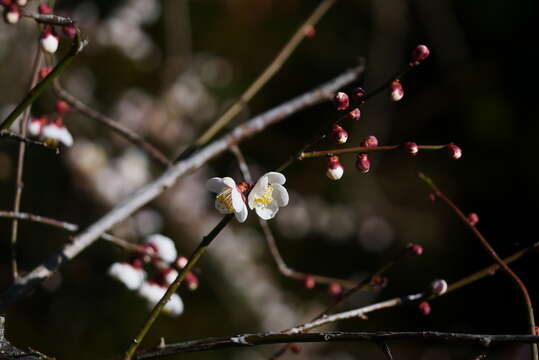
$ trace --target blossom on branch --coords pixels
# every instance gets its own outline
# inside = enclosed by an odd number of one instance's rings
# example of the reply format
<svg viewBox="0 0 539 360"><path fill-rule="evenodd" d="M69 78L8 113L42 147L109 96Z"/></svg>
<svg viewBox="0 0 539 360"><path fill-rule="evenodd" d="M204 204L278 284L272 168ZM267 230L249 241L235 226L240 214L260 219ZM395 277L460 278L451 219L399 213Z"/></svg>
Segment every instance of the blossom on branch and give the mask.
<svg viewBox="0 0 539 360"><path fill-rule="evenodd" d="M127 263L113 263L109 269L108 274L115 279L123 283L128 289L133 290L140 288L142 284L146 277L146 273L138 262L134 262L133 264Z"/></svg>
<svg viewBox="0 0 539 360"><path fill-rule="evenodd" d="M212 192L217 194L215 201L215 208L222 214L230 214L234 213L237 220L241 223L245 222L248 212L243 193L248 190L249 186L247 183L239 183L237 186L233 179L229 177L219 178L220 177L215 177L208 180L206 186Z"/></svg>
<svg viewBox="0 0 539 360"><path fill-rule="evenodd" d="M144 282L137 293L148 302L148 306L151 310L156 305L165 294L167 290L167 286L162 285L155 282L149 281L151 282ZM173 294L163 308L164 312L172 316L178 316L182 314L184 310L184 305L182 300L178 294Z"/></svg>
<svg viewBox="0 0 539 360"><path fill-rule="evenodd" d="M248 203L250 208L255 210L258 216L265 220L273 218L281 207L287 206L289 200L289 196L287 191L283 185L287 180L283 174L276 172L268 172L257 181L250 193L248 197Z"/></svg>
<svg viewBox="0 0 539 360"><path fill-rule="evenodd" d="M173 240L167 237L160 234L155 234L147 237L146 244L152 247L156 253L157 257L167 263L172 263L176 260L177 256L177 251Z"/></svg>

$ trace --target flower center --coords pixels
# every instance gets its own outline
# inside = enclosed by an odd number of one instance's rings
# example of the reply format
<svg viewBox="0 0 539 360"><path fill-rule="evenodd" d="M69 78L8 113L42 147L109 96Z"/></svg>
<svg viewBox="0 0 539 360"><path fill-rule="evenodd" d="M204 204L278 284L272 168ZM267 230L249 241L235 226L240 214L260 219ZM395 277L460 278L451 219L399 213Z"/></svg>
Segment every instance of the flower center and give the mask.
<svg viewBox="0 0 539 360"><path fill-rule="evenodd" d="M217 195L217 200L226 207L227 210L233 212L234 210L233 204L232 201L232 190L231 188L227 188L227 189L223 191Z"/></svg>
<svg viewBox="0 0 539 360"><path fill-rule="evenodd" d="M273 188L270 184L266 188L265 192L259 197L255 199L255 203L261 207L265 207L270 204L273 200L272 196Z"/></svg>

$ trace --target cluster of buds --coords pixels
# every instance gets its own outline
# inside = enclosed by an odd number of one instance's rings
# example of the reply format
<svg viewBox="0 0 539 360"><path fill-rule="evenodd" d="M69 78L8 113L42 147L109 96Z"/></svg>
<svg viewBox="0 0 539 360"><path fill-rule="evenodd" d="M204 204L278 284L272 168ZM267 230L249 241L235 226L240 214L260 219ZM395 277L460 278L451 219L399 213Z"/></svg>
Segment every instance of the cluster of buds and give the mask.
<svg viewBox="0 0 539 360"><path fill-rule="evenodd" d="M59 37L56 31L54 26L50 24L47 24L43 26L39 39L41 48L45 53L54 54L58 50L59 44ZM69 38L74 38L77 33L76 27L72 24L62 25L62 33ZM52 8L45 3L40 3L38 7L38 12L43 15L48 15L52 14Z"/></svg>
<svg viewBox="0 0 539 360"><path fill-rule="evenodd" d="M49 116L36 117L31 119L28 126L29 133L33 136L41 139L50 146L58 146L59 142L68 147L73 144L73 137L63 123L63 119L65 115L70 109L68 104L63 101L58 101L55 106L55 113Z"/></svg>
<svg viewBox="0 0 539 360"><path fill-rule="evenodd" d="M21 8L27 5L28 0L0 0L0 5L4 7L4 19L6 23L11 24L15 24L19 22L21 14Z"/></svg>
<svg viewBox="0 0 539 360"><path fill-rule="evenodd" d="M108 272L111 277L121 282L129 289L137 292L137 294L146 300L149 308L153 308L162 297L170 286L178 276L178 271L184 268L187 265L188 259L182 256L178 257L174 242L169 238L159 234L155 234L147 237L145 242L141 247L139 251L134 254L129 262L115 263L111 265ZM163 310L173 316L179 316L183 311L183 303L179 295L173 294L171 298ZM198 286L198 279L194 273L190 272L186 274L185 281L186 286L191 290L196 290ZM151 267L152 276L148 279L148 272L144 269Z"/></svg>

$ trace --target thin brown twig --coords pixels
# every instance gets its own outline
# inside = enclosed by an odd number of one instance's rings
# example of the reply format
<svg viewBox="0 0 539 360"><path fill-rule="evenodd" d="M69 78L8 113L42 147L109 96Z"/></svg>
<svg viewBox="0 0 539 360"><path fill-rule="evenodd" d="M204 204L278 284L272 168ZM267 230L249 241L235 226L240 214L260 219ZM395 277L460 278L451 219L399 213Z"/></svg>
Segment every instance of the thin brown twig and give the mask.
<svg viewBox="0 0 539 360"><path fill-rule="evenodd" d="M386 151L398 149L403 147L403 145L381 145L379 146L371 146L367 147L365 146L361 146L345 148L328 150L307 152L303 152L299 155L298 160L304 160L302 159L312 158L331 155L335 155L347 153L367 152L378 151ZM443 145L417 145L418 150L441 150L447 147L447 143Z"/></svg>
<svg viewBox="0 0 539 360"><path fill-rule="evenodd" d="M77 98L62 87L58 79L56 79L53 84L57 96L68 103L72 108L84 115L104 125L128 141L139 147L154 159L154 160L165 168L171 165L172 163L163 153L137 133L134 131L124 126L117 121L99 112L86 104Z"/></svg>
<svg viewBox="0 0 539 360"><path fill-rule="evenodd" d="M435 193L437 197L443 200L449 207L467 226L478 239L491 257L499 264L506 274L510 277L520 290L525 302L528 313L528 317L531 335L536 335L534 312L531 299L525 285L516 273L514 273L508 265L502 260L488 241L477 228L473 223L469 221L467 217L458 206L443 193L430 178L420 173L419 178L425 182ZM539 360L539 354L537 344L532 344L532 358L535 360Z"/></svg>
<svg viewBox="0 0 539 360"><path fill-rule="evenodd" d="M14 212L19 212L20 208L23 190L24 186L23 181L24 162L25 158L26 142L20 141L18 149L17 164L15 186L15 193L13 209ZM11 247L11 266L13 281L16 282L18 278L17 252L18 220L14 219L12 222L10 243ZM30 83L28 88L28 92L35 86L38 81L38 76L40 65L42 61L42 51L37 47L34 61L32 66ZM20 124L19 134L21 138L26 138L28 122L29 120L31 108L31 103L23 113L23 117Z"/></svg>
<svg viewBox="0 0 539 360"><path fill-rule="evenodd" d="M487 347L496 344L539 343L539 336L506 334L502 335L490 335L455 333L449 333L429 331L415 332L403 332L378 331L374 332L330 332L287 334L276 332L249 334L242 334L233 336L216 338L209 338L171 344L138 354L135 359L140 360L160 358L184 353L206 351L227 348L245 348L260 345L290 343L300 342L305 343L318 342L322 343L335 342L368 342L377 343L400 340L405 341L433 342L447 344L477 345Z"/></svg>
<svg viewBox="0 0 539 360"><path fill-rule="evenodd" d="M0 130L0 137L2 138L11 139L19 142L23 142L27 144L32 145L43 147L54 151L59 154L59 149L58 147L50 146L46 143L39 141L23 137L17 134L7 130Z"/></svg>

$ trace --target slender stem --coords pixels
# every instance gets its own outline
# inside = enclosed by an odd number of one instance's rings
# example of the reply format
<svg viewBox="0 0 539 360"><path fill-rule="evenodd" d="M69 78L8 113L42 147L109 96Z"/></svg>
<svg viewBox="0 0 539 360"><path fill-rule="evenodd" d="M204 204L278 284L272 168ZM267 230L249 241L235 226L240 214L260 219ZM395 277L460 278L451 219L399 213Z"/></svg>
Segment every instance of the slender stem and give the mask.
<svg viewBox="0 0 539 360"><path fill-rule="evenodd" d="M19 212L5 211L0 210L0 217L13 219L24 220L40 223L59 228L63 229L70 232L74 232L78 231L79 227L75 224L54 219L32 214Z"/></svg>
<svg viewBox="0 0 539 360"><path fill-rule="evenodd" d="M88 117L106 126L147 153L149 155L159 164L166 168L173 163L159 150L134 131L124 126L117 121L103 114L92 108L71 94L61 86L61 85L57 78L54 82L54 89L58 97L65 101L74 109Z"/></svg>
<svg viewBox="0 0 539 360"><path fill-rule="evenodd" d="M233 214L227 214L223 218L208 235L204 237L190 258L187 264L179 273L175 280L169 287L166 292L154 308L138 333L129 346L122 360L128 360L132 358L135 352L159 315L161 311L171 297L177 290L187 273L189 273L195 265L211 243L223 229L224 229L234 216Z"/></svg>
<svg viewBox="0 0 539 360"><path fill-rule="evenodd" d="M499 256L494 249L473 223L470 222L466 216L457 205L446 196L435 184L430 178L420 173L419 177L435 192L436 196L443 200L450 208L468 227L479 240L488 253L499 265L509 277L510 277L520 290L525 302L527 310L530 329L531 334L536 335L534 312L530 296L526 287L522 281ZM532 358L535 360L539 359L538 345L532 344Z"/></svg>
<svg viewBox="0 0 539 360"><path fill-rule="evenodd" d="M382 146L370 147L361 146L345 148L329 150L306 152L302 152L298 158L298 160L303 160L303 159L319 157L330 155L335 155L347 153L367 152L376 151L384 151L393 150L397 149L402 148L402 145L386 145ZM418 150L439 150L443 149L447 147L447 145L418 145Z"/></svg>
<svg viewBox="0 0 539 360"><path fill-rule="evenodd" d="M19 142L16 173L15 188L15 193L13 211L16 213L20 211L21 200L24 186L23 179L24 163L25 157L26 143L22 141ZM13 280L16 282L18 278L17 253L18 221L19 220L15 219L12 221L11 234L11 239L10 243L11 247L11 263ZM42 59L42 55L41 50L37 47L34 61L32 67L29 90L34 87L38 80L38 74ZM23 114L23 118L20 124L19 134L21 138L26 138L28 122L29 120L31 107L28 107Z"/></svg>
<svg viewBox="0 0 539 360"><path fill-rule="evenodd" d="M208 129L197 139L193 145L185 150L178 156L177 161L182 159L191 154L198 148L204 145L208 142L225 126L231 121L258 92L279 70L306 36L305 28L314 27L333 5L337 0L323 0L314 10L303 24L300 26L274 59L256 80L249 86L235 103Z"/></svg>
<svg viewBox="0 0 539 360"><path fill-rule="evenodd" d="M491 335L437 332L433 331L409 332L375 331L377 332L329 332L288 334L277 332L271 332L252 334L244 334L226 337L201 339L166 345L155 350L147 351L136 356L136 360L154 359L183 353L205 351L227 348L245 348L260 345L290 343L300 342L305 343L318 342L322 343L333 342L362 342L383 343L387 341L395 340L442 343L447 344L477 345L486 347L497 344L539 343L539 336L506 334L500 335Z"/></svg>
<svg viewBox="0 0 539 360"><path fill-rule="evenodd" d="M0 125L0 130L4 130L9 129L14 122L25 110L29 106L42 94L48 84L62 72L82 50L84 46L84 43L81 39L81 35L79 30L77 27L77 32L72 44L70 51L65 56L53 69L46 77L39 82L29 91L25 97L8 116L4 119Z"/></svg>
<svg viewBox="0 0 539 360"><path fill-rule="evenodd" d="M59 148L57 147L52 147L43 142L23 137L15 133L5 130L0 130L0 137L26 143L26 144L39 146L50 149L54 151L59 152Z"/></svg>

